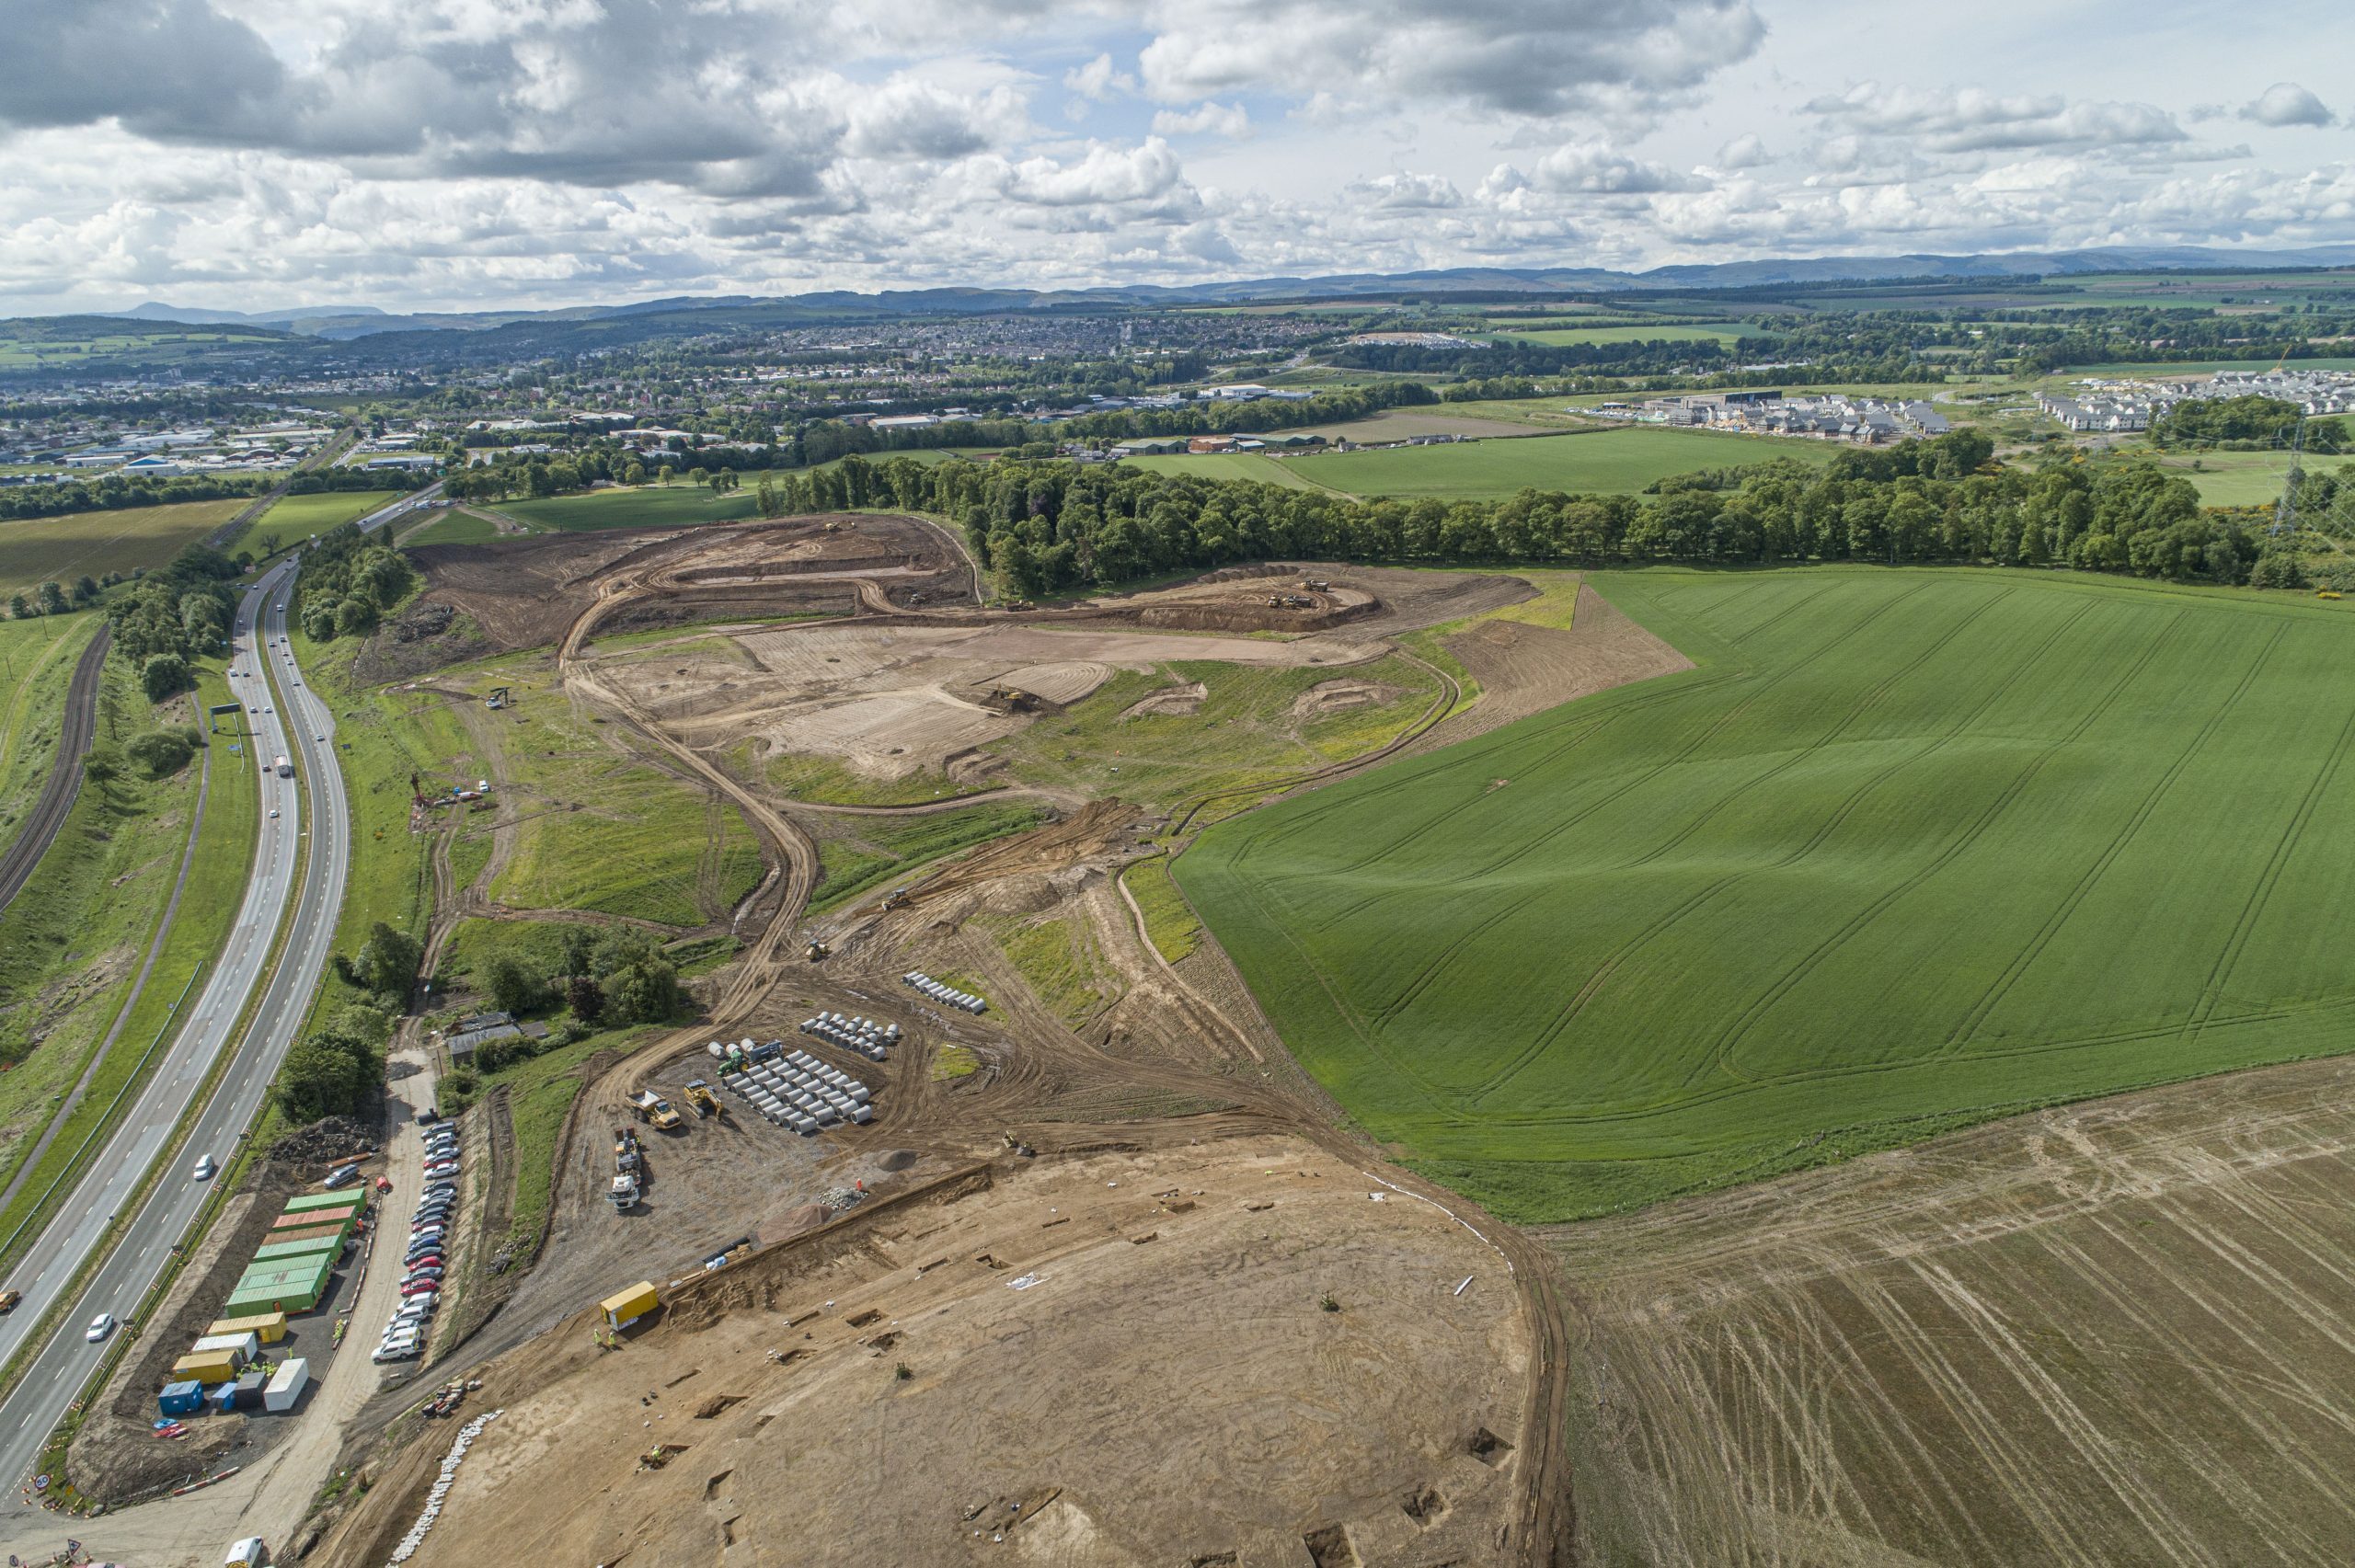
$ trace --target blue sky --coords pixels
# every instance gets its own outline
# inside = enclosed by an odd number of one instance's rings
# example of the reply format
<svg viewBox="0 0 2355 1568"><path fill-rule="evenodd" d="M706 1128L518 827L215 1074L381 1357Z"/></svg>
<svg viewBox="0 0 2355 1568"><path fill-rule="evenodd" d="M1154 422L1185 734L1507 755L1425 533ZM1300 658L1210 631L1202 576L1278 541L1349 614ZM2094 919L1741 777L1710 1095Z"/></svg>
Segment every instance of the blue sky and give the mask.
<svg viewBox="0 0 2355 1568"><path fill-rule="evenodd" d="M1781 256L2177 244L2280 246L2355 241L2355 39L2338 7L1987 2L1972 7L1823 6L1740 0L28 0L14 12L11 66L0 78L0 310L116 309L148 298L244 309L340 302L417 309L606 302L661 294L970 283L1064 285L1471 265L1643 265Z"/></svg>

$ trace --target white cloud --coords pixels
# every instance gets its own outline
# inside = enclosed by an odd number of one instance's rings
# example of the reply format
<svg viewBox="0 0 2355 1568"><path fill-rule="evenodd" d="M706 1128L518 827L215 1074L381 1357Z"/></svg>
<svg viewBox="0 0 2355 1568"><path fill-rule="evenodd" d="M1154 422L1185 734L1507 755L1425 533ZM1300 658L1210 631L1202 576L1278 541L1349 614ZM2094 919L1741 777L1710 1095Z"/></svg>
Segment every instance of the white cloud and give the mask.
<svg viewBox="0 0 2355 1568"><path fill-rule="evenodd" d="M2130 146L2186 142L2188 136L2170 113L2145 103L2071 101L2053 94L2001 95L1972 87L1958 91L1888 87L1868 81L1842 95L1820 97L1805 104L1806 110L1860 132L1903 139L1934 153Z"/></svg>
<svg viewBox="0 0 2355 1568"><path fill-rule="evenodd" d="M1714 161L1720 169L1740 170L1758 167L1772 162L1773 158L1761 137L1754 133L1747 133L1722 143Z"/></svg>
<svg viewBox="0 0 2355 1568"><path fill-rule="evenodd" d="M1205 102L1187 113L1166 109L1155 112L1151 128L1155 135L1215 134L1230 140L1246 140L1251 133L1249 116L1241 104L1223 106L1213 102Z"/></svg>
<svg viewBox="0 0 2355 1568"><path fill-rule="evenodd" d="M1695 176L1678 173L1661 165L1633 158L1599 143L1580 143L1563 146L1539 161L1533 172L1533 184L1552 192L1596 195L1626 195L1705 189L1708 182Z"/></svg>
<svg viewBox="0 0 2355 1568"><path fill-rule="evenodd" d="M2265 125L2275 127L2301 126L2322 127L2334 123L2336 118L2315 95L2298 84L2284 82L2275 84L2239 111L2242 118Z"/></svg>
<svg viewBox="0 0 2355 1568"><path fill-rule="evenodd" d="M1430 212L1463 207L1465 197L1452 181L1442 176L1409 173L1389 173L1361 181L1350 188L1350 193L1374 208L1386 211Z"/></svg>
<svg viewBox="0 0 2355 1568"><path fill-rule="evenodd" d="M1117 70L1109 52L1099 54L1085 64L1066 72L1063 78L1063 85L1086 100L1101 101L1112 97L1115 92L1134 92L1137 86L1133 76Z"/></svg>

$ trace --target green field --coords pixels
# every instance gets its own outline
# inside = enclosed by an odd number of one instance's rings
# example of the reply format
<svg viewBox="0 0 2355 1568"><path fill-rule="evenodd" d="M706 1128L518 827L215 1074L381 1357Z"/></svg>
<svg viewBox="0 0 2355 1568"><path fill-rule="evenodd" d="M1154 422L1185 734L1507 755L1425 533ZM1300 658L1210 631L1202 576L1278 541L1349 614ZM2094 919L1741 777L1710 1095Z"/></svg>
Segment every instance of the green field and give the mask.
<svg viewBox="0 0 2355 1568"><path fill-rule="evenodd" d="M247 498L224 499L73 513L62 516L0 521L0 600L11 591L50 579L68 584L75 578L163 566L189 544L200 542L249 504Z"/></svg>
<svg viewBox="0 0 2355 1568"><path fill-rule="evenodd" d="M404 546L420 546L431 544L471 544L489 543L504 537L488 517L452 509L402 540Z"/></svg>
<svg viewBox="0 0 2355 1568"><path fill-rule="evenodd" d="M967 808L900 817L846 816L821 819L827 832L820 841L821 876L809 908L812 914L834 909L930 863L995 838L1030 829L1046 818L1047 812L1033 801L983 802Z"/></svg>
<svg viewBox="0 0 2355 1568"><path fill-rule="evenodd" d="M1488 499L1507 498L1525 487L1566 492L1634 494L1671 475L1764 463L1786 457L1823 464L1835 454L1830 442L1632 427L1543 439L1513 439L1311 456L1283 460L1299 475L1323 487L1367 498Z"/></svg>
<svg viewBox="0 0 2355 1568"><path fill-rule="evenodd" d="M2159 458L2162 466L2191 482L2207 506L2267 506L2280 500L2292 459L2286 452L2204 452L2194 453L2177 452ZM2308 474L2341 469L2355 460L2355 455L2303 456L2298 464Z"/></svg>
<svg viewBox="0 0 2355 1568"><path fill-rule="evenodd" d="M498 509L523 520L561 532L600 531L607 529L680 525L749 518L756 513L756 498L751 486L721 497L706 487L682 484L592 491L546 498L498 503Z"/></svg>
<svg viewBox="0 0 2355 1568"><path fill-rule="evenodd" d="M63 720L65 695L75 666L100 622L98 614L86 612L52 617L0 621L0 841L11 837L52 771Z"/></svg>
<svg viewBox="0 0 2355 1568"><path fill-rule="evenodd" d="M1738 323L1707 323L1704 324L1639 324L1499 332L1496 335L1504 341L1528 343L1552 347L1635 343L1656 341L1706 341L1730 346L1744 336L1766 336L1763 329Z"/></svg>
<svg viewBox="0 0 2355 1568"><path fill-rule="evenodd" d="M247 547L259 554L258 539L265 534L277 535L279 548L284 550L350 521L357 521L398 498L398 490L352 492L338 491L288 496L276 502L261 518L232 537L224 547L231 552Z"/></svg>
<svg viewBox="0 0 2355 1568"><path fill-rule="evenodd" d="M1178 879L1241 967L1294 1052L1373 1138L1516 1220L1566 1219L1832 1160L2034 1105L2351 1047L2355 990L2335 921L2355 866L2355 771L2342 767L2355 740L2355 619L2315 601L1994 571L1824 568L1732 574L1667 570L1599 575L1600 591L1698 661L1694 670L1599 695L1213 829L1176 864Z"/></svg>
<svg viewBox="0 0 2355 1568"><path fill-rule="evenodd" d="M1217 481L1242 481L1299 488L1316 487L1287 464L1256 452L1216 452L1194 454L1153 454L1121 459L1124 464L1148 470Z"/></svg>

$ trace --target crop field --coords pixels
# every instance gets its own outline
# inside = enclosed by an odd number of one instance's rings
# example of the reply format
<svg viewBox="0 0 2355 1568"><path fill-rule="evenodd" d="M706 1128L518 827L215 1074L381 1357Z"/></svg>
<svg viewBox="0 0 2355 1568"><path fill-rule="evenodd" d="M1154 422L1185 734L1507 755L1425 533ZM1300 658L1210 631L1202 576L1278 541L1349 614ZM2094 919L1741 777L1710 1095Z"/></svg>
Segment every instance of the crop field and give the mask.
<svg viewBox="0 0 2355 1568"><path fill-rule="evenodd" d="M1671 475L1759 464L1787 458L1816 464L1829 463L1835 451L1829 442L1631 427L1546 439L1516 439L1359 452L1320 454L1285 460L1297 473L1322 486L1366 498L1480 499L1507 498L1525 487L1568 492L1634 494Z"/></svg>
<svg viewBox="0 0 2355 1568"><path fill-rule="evenodd" d="M2345 606L2222 590L2182 590L2027 573L1842 568L1729 574L1654 570L1591 578L1604 597L1697 661L1694 670L1592 697L1213 829L1175 866L1179 883L1235 957L1297 1057L1378 1139L1517 1220L1586 1216L1833 1160L2041 1104L2349 1047L2355 982L2339 956L2334 912L2355 865L2355 839L2334 830L2355 806L2355 690L2338 676L2355 646Z"/></svg>
<svg viewBox="0 0 2355 1568"><path fill-rule="evenodd" d="M259 548L256 543L262 534L275 534L282 550L365 516L394 500L401 492L383 491L336 491L287 496L273 505L257 522L249 525L230 540L225 547L232 553L240 548Z"/></svg>
<svg viewBox="0 0 2355 1568"><path fill-rule="evenodd" d="M249 503L245 498L233 498L82 512L60 516L0 521L0 595L50 579L70 584L75 577L164 566L188 544L200 542Z"/></svg>

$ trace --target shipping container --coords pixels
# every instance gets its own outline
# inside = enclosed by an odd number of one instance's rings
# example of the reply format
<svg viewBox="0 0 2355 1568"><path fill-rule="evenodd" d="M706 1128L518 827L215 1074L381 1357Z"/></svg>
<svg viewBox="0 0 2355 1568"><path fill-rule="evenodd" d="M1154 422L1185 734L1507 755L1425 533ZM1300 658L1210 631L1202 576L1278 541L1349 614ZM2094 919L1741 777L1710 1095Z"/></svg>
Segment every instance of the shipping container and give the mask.
<svg viewBox="0 0 2355 1568"><path fill-rule="evenodd" d="M258 1410L263 1408L265 1390L269 1379L260 1370L252 1370L246 1373L236 1381L233 1402L236 1409L242 1411Z"/></svg>
<svg viewBox="0 0 2355 1568"><path fill-rule="evenodd" d="M225 1353L185 1356L174 1363L170 1372L175 1380L192 1380L208 1385L224 1382L233 1379L237 1369L233 1358Z"/></svg>
<svg viewBox="0 0 2355 1568"><path fill-rule="evenodd" d="M270 1413L283 1413L291 1411L301 1397L308 1382L307 1361L301 1357L293 1357L281 1364L265 1390L264 1406Z"/></svg>
<svg viewBox="0 0 2355 1568"><path fill-rule="evenodd" d="M316 1254L334 1255L339 1253L343 1243L341 1238L331 1228L325 1232L298 1240L273 1241L258 1247L255 1254L256 1263L281 1260L294 1260Z"/></svg>
<svg viewBox="0 0 2355 1568"><path fill-rule="evenodd" d="M230 1356L240 1368L259 1357L260 1343L257 1333L246 1333L206 1336L196 1341L190 1347L190 1355L224 1354Z"/></svg>
<svg viewBox="0 0 2355 1568"><path fill-rule="evenodd" d="M357 1211L365 1202L364 1194L360 1192L324 1192L299 1196L289 1200L285 1207L285 1213L302 1213L323 1209Z"/></svg>
<svg viewBox="0 0 2355 1568"><path fill-rule="evenodd" d="M609 1326L617 1330L625 1327L653 1310L660 1302L655 1286L650 1282L641 1282L603 1300L599 1306Z"/></svg>
<svg viewBox="0 0 2355 1568"><path fill-rule="evenodd" d="M282 1340L287 1333L286 1316L281 1312L271 1312L245 1317L223 1319L213 1322L205 1331L207 1336L227 1333L255 1333L263 1345L274 1345Z"/></svg>
<svg viewBox="0 0 2355 1568"><path fill-rule="evenodd" d="M158 1396L159 1415L169 1417L199 1413L202 1406L202 1384L193 1379L168 1383Z"/></svg>

